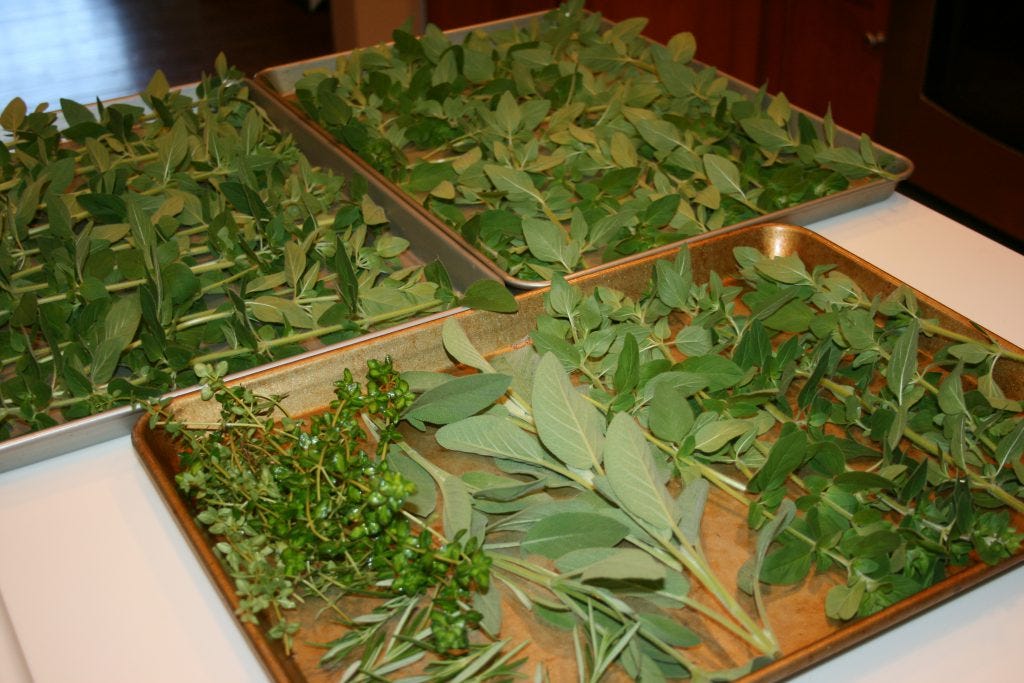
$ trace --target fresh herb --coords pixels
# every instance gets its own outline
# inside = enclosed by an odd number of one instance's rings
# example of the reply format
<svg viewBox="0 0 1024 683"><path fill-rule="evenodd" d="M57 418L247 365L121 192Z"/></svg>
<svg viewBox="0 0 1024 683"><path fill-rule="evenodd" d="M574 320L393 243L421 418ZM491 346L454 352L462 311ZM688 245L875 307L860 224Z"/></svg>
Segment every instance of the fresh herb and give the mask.
<svg viewBox="0 0 1024 683"><path fill-rule="evenodd" d="M354 381L350 371L336 384L336 397L326 412L298 421L281 412L277 397L260 397L243 387L226 387L221 379L226 366L197 365L197 372L204 381L204 397L216 399L221 406L219 421L209 425L166 423L167 430L178 437L182 450L178 485L194 506L197 520L216 538L215 550L234 581L240 600L238 611L241 620L255 622L263 611L273 614L269 636L284 639L288 647L299 625L287 616L311 594L337 601L349 594L388 597L392 608L411 611L422 596L430 594L429 608L408 622L417 631L429 624L427 635L418 637L420 648L441 653L464 650L468 645L468 631L482 616L464 606L474 591L488 588L490 562L474 539L459 540L462 534L441 542L403 509L415 486L391 467L385 456L397 437L395 427L403 409L413 402L408 386L393 369L390 362L370 360L365 387ZM374 631L354 632L334 645L325 660L342 659ZM339 608L337 618L349 620Z"/></svg>
<svg viewBox="0 0 1024 683"><path fill-rule="evenodd" d="M388 232L385 212L365 194L366 181L356 177L347 189L341 177L311 166L290 137L282 133L249 97L246 83L220 58L215 75L204 77L193 97L169 88L159 72L141 96L146 106L98 103L96 110L62 99L63 124L43 105L30 113L19 98L5 107L0 122L9 135L0 162L0 440L196 383L193 364L226 359L234 372L417 315L454 306L458 301L441 264L413 268L408 262L408 241ZM511 296L485 288L474 290L470 303L479 307L508 306Z"/></svg>
<svg viewBox="0 0 1024 683"><path fill-rule="evenodd" d="M837 146L830 113L820 128L790 106L784 95L768 97L763 89L751 97L729 89L727 78L692 61L696 47L691 33L680 33L661 46L639 35L647 20L631 19L604 29L600 14L586 14L574 0L525 27L470 34L458 45L432 25L418 38L397 29L393 47L373 47L339 57L336 70L309 72L295 84L298 105L326 130L407 191L509 273L524 279L545 279L755 217L841 191L862 178L892 178L892 159L876 154L866 135L857 149Z"/></svg>
<svg viewBox="0 0 1024 683"><path fill-rule="evenodd" d="M466 605L473 609L465 652L441 652L424 680L442 680L459 666L509 676L531 647L502 638L502 605L514 600L545 625L566 630L580 680L598 681L614 666L633 678L737 679L780 654L768 608L771 586L803 583L811 574L828 572L833 583L822 608L832 619L847 620L875 613L980 560L994 564L1020 552L1019 514L1024 513L1024 423L1021 402L999 388L1002 365L1024 363L1024 354L944 328L923 313L909 289L869 298L854 280L826 265L809 270L796 254L775 258L746 247L735 250L738 276L696 281L686 249L672 261L656 261L651 288L636 300L602 285L587 293L556 278L528 346L488 360L453 318L443 324L442 343L463 373L408 373L409 390L394 407L412 427L402 439L393 431L395 416L370 420L389 443L388 461L426 494L419 521L446 539L459 539L489 566L488 580ZM393 597L351 626L327 651L348 676L384 677L422 659L429 605ZM751 554L735 577L721 577L702 529L711 495L745 508ZM433 443L479 461L449 472L445 459L424 457ZM720 632L711 654L700 633ZM224 423L221 441L234 432Z"/></svg>
<svg viewBox="0 0 1024 683"><path fill-rule="evenodd" d="M586 294L556 278L532 336L533 347L482 365L469 340L447 328L445 344L455 360L485 372L505 371L513 377L503 402L483 414L458 419L459 410L439 411L437 440L444 447L489 457L523 487L518 506L495 507L487 493L473 492L475 509L490 514L488 530L520 529L525 536L511 545L552 558L559 569L587 567L561 558L578 556L607 576L638 576L643 566L608 559L618 552L637 551L665 571L681 569L716 599L712 606L683 597L680 601L754 646L754 654L774 656L763 585L797 585L814 572L836 571L846 578L829 591L823 610L839 621L870 615L937 582L977 560L995 564L1018 552L1023 535L1010 515L1024 513L1024 424L1021 401L1007 398L997 382L999 364L1024 364L1024 354L947 329L922 315L911 292L900 287L884 298L868 298L853 280L827 266L809 271L796 254L774 259L748 247L735 250L741 279L729 284L713 272L706 283L695 283L686 250L674 262L658 261L651 290L637 301L601 286ZM705 571L699 526L710 486L746 507L755 550L736 579L755 601L756 620L716 593L720 580ZM565 499L553 506L530 485L578 489L588 512L606 516L588 523ZM612 630L590 637L590 649L630 636L631 620L620 616ZM634 677L641 669L625 644L618 662ZM708 675L696 653L683 666L693 677ZM589 605L575 612L584 633L595 620ZM739 669L711 674L730 678L764 661L754 658ZM509 561L496 554L495 577L502 582ZM654 659L663 676L682 663Z"/></svg>

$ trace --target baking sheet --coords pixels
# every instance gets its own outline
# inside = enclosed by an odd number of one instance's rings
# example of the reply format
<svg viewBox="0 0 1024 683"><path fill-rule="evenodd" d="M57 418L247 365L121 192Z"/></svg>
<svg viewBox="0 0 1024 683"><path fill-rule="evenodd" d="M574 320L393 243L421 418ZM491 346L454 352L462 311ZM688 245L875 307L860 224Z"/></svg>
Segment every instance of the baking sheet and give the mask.
<svg viewBox="0 0 1024 683"><path fill-rule="evenodd" d="M401 200L391 187L368 175L368 195L386 211L391 232L408 240L412 262L420 264L439 260L445 265L455 289L463 291L472 283L482 279L497 279L496 275L485 266L463 245L456 242L446 233L424 223L407 202ZM138 410L127 405L5 440L0 442L0 473L84 447L128 434L138 415ZM251 99L265 109L270 119L282 130L292 135L296 144L313 164L329 169L348 178L362 171L350 163L350 156L342 153L287 107L265 90L248 81ZM450 310L409 320L392 327L401 329L417 322L447 316ZM281 360L238 373L232 377L241 377L256 371L281 365ZM347 340L338 344L311 350L297 357L303 358L356 340ZM142 105L142 100L136 96L111 101ZM190 389L184 388L166 394L173 397ZM174 88L188 91L194 88L194 83Z"/></svg>
<svg viewBox="0 0 1024 683"><path fill-rule="evenodd" d="M338 57L352 53L348 51L269 68L255 74L255 82L274 94L329 141L343 149L364 175L390 187L413 207L423 222L431 224L471 251L511 288L526 290L546 287L549 281L522 279L506 271L416 200L335 139L302 111L295 100L295 84L308 72L318 70L333 71ZM895 179L858 180L845 190L836 193L723 227L719 231L769 222L781 222L804 225L884 200L894 192L898 183L911 175L913 168L912 160L872 141L872 146L877 156L886 155L893 157ZM537 12L443 32L457 44L476 31L486 32L528 26L547 12ZM686 238L675 242L577 271L575 275L592 273L656 253L677 248ZM859 135L836 125L835 142L837 146L858 149ZM747 97L753 97L759 90L753 86L720 72L728 81L728 88ZM823 122L821 117L791 104L792 111L804 114L820 132ZM694 67L710 66L696 60L692 60Z"/></svg>
<svg viewBox="0 0 1024 683"><path fill-rule="evenodd" d="M784 655L744 680L779 680L805 669L1019 564L1024 555L1018 554L996 566L975 565L875 615L838 626L826 620L822 608L825 593L836 581L831 574L814 575L798 588L771 588L768 611ZM441 343L441 321L434 321L249 377L244 383L259 393L286 394L281 404L294 415L324 407L332 397L332 383L346 367L360 376L367 359L391 355L401 370L440 370L451 366ZM901 284L895 279L806 229L774 224L715 234L690 243L695 282L705 281L711 269L725 277L736 272L733 248L747 245L777 257L797 252L809 268L830 263L852 278L870 296L883 296ZM174 484L177 455L164 433L150 430L146 421L139 421L132 435L143 463L204 567L210 574L229 607L238 605L232 584L211 551L212 539L192 520L191 511ZM543 313L542 291L520 296L520 313L504 316L483 312L463 312L456 315L471 340L485 355L497 354L523 343L537 316ZM240 624L267 669L278 680L320 680L322 673L310 667L316 651L300 652L298 659L285 657L278 643L267 639L258 627ZM746 512L729 507L713 497L701 531L714 557L752 541L736 538L737 515L742 523ZM584 290L605 286L636 296L650 284L655 257L649 257L576 281ZM967 319L917 292L922 316L934 318L948 328L983 341L986 335ZM193 393L172 403L175 416L186 421L215 419L217 408ZM1014 399L1024 395L1024 368L1020 363L1002 362L998 381ZM737 551L716 574L734 577L734 568L747 554ZM569 651L541 650L538 656L557 661L559 652L571 660ZM566 641L557 635L550 638L536 637L535 641L558 644ZM430 456L426 442L414 444ZM927 340L922 339L922 350L930 350Z"/></svg>

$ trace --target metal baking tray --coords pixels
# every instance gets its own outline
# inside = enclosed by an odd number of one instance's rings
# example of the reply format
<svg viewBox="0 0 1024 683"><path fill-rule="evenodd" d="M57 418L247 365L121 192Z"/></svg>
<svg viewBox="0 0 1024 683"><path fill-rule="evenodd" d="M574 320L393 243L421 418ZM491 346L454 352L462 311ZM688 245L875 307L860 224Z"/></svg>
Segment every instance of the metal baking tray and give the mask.
<svg viewBox="0 0 1024 683"><path fill-rule="evenodd" d="M549 285L549 281L522 279L507 272L405 191L398 187L314 122L298 105L295 98L295 85L307 72L319 70L333 71L337 58L353 52L348 51L264 69L255 75L256 82L273 93L302 118L316 128L325 138L346 151L363 174L391 187L414 207L421 220L448 234L453 240L469 249L511 288L525 290L540 288ZM894 192L898 183L911 175L913 168L911 160L888 148L873 142L872 147L878 155L888 155L894 158L895 179L873 179L869 181L857 181L843 191L719 228L716 232L768 222L781 222L804 225L882 201ZM456 44L475 31L488 32L527 26L547 13L542 11L444 32ZM577 271L572 275L588 274L634 260L653 253L659 253L676 248L687 239L681 240ZM859 135L836 125L836 146L858 149ZM747 97L753 97L759 90L747 83L719 71L729 82L728 88ZM804 114L820 132L823 118L792 104L793 111ZM694 59L694 66L703 67L710 66ZM609 28L614 23L606 21Z"/></svg>
<svg viewBox="0 0 1024 683"><path fill-rule="evenodd" d="M447 269L454 287L463 291L473 282L483 279L497 280L495 274L484 266L464 245L452 240L449 234L423 222L406 201L401 200L393 189L373 176L368 176L368 195L385 210L390 222L389 229L410 242L410 265L440 260ZM138 413L134 406L123 406L19 436L0 442L0 473L117 437L129 434ZM348 178L362 171L351 163L351 157L324 141L323 137L275 97L249 80L250 98L267 112L270 119L282 130L292 136L295 142L312 164L329 169ZM427 320L447 316L451 311L443 311L398 324L394 328L399 329L415 324L419 320ZM335 345L312 349L299 357L307 357L337 346L346 345L356 340L347 340ZM233 375L239 377L263 369L278 366L283 361L276 361ZM129 97L111 101L133 104L143 104L139 97ZM194 87L195 83L175 88L183 91ZM184 388L167 394L173 396L188 390ZM375 337L380 332L373 332L365 336Z"/></svg>
<svg viewBox="0 0 1024 683"><path fill-rule="evenodd" d="M1024 551L996 566L976 564L915 595L869 617L839 625L824 617L824 596L837 577L826 574L814 575L799 586L771 591L767 602L773 630L779 638L783 656L743 680L772 681L789 677L866 640L1023 562ZM258 393L284 395L281 405L293 415L323 409L333 397L332 384L347 367L358 377L364 373L368 359L390 355L400 370L444 370L452 367L442 345L439 319L251 375L243 383ZM754 247L775 257L798 253L809 269L830 263L850 277L870 296L883 296L902 284L896 279L807 229L779 224L767 224L717 233L689 242L695 282L706 282L712 269L726 280L737 272L732 250L739 246ZM189 501L179 492L174 478L178 468L178 454L165 432L151 429L144 418L134 428L133 440L144 466L230 610L239 605L232 582L212 552L213 539L193 519ZM506 315L475 311L460 312L455 316L479 350L490 357L524 344L536 318L544 313L542 290L521 295L519 313ZM715 556L723 559L715 571L720 577L733 576L749 551L739 546L754 541L745 524L746 513L730 497L713 495L702 524L702 538L715 545ZM317 649L297 643L295 656L286 656L279 642L267 638L259 625L237 623L269 673L276 681L320 681L326 675L316 668ZM636 297L649 286L657 256L649 256L574 281L586 292L598 286L614 288ZM993 339L1011 348L1015 347L975 326L971 321L916 291L922 317L930 318L975 340ZM530 623L531 655L548 661L573 660L565 635ZM202 401L196 391L176 399L170 406L177 419L201 421L216 419L220 404ZM1010 397L1024 397L1024 364L1005 360L997 378ZM446 458L431 439L409 429L409 441L427 457ZM320 625L310 635L323 642L338 633ZM921 338L921 351L933 352L929 339ZM1018 529L1024 520L1014 519Z"/></svg>

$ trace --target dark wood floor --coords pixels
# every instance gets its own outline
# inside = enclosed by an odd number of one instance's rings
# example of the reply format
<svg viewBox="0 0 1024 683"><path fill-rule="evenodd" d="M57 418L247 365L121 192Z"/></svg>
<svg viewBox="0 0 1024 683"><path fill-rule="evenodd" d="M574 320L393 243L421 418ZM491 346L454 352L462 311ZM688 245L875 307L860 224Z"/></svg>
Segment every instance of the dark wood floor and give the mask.
<svg viewBox="0 0 1024 683"><path fill-rule="evenodd" d="M251 75L266 67L332 52L330 25L327 3L311 13L305 0L31 0L27 2L3 1L0 5L0 109L18 95L32 108L43 101L55 106L61 97L83 102L132 94L144 88L157 68L163 70L171 85L197 81L204 71L210 72L216 55L223 50L229 61Z"/></svg>

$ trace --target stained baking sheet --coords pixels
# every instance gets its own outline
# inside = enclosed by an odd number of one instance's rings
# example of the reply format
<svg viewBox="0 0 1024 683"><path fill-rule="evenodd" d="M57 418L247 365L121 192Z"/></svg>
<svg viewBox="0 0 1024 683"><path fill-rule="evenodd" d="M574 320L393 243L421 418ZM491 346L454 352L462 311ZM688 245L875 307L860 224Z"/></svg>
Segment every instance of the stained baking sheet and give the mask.
<svg viewBox="0 0 1024 683"><path fill-rule="evenodd" d="M768 613L784 655L753 674L746 680L779 680L807 668L1019 564L1024 556L1020 553L996 566L975 564L916 595L870 617L839 625L824 618L824 595L838 580L829 573L811 576L800 586L769 590ZM433 321L253 375L243 382L259 393L285 395L281 403L292 415L322 409L333 398L332 383L348 367L359 377L368 359L390 355L401 370L443 370L452 365L441 343L441 321ZM774 223L714 234L690 243L695 282L705 282L711 270L727 279L737 272L732 250L740 246L753 247L775 257L797 254L809 268L831 264L850 277L870 296L885 296L902 283L808 230ZM174 484L178 455L166 435L140 420L132 434L143 464L231 610L239 604L231 580L212 554L212 539L193 521L191 508ZM525 343L537 317L544 313L543 292L531 292L520 297L520 312L510 315L462 311L456 316L470 339L485 355L497 355ZM712 495L702 526L702 538L717 560L716 575L734 577L753 540L744 530L745 511L723 496ZM295 657L286 656L278 643L265 637L258 626L238 624L275 680L317 681L325 675L314 666L319 650L300 646ZM576 280L584 291L603 285L636 297L650 285L656 255ZM974 339L986 340L985 333L963 317L917 292L921 315ZM176 399L171 408L179 420L200 421L215 419L218 408L193 393ZM565 634L537 632L532 624L535 648L530 655L554 663L572 661L571 651L560 649ZM1019 362L1002 361L997 380L1012 398L1024 397L1024 369ZM446 457L427 438L412 444L429 457ZM929 352L929 340L922 339L922 350ZM318 639L331 633L317 630Z"/></svg>
<svg viewBox="0 0 1024 683"><path fill-rule="evenodd" d="M447 233L423 222L420 216L388 186L372 176L368 176L368 195L386 211L390 232L409 240L409 265L428 263L438 259L444 264L456 289L463 291L472 283L482 279L496 280L497 276ZM123 406L86 417L62 423L52 427L0 441L0 473L129 433L139 412L131 406ZM250 98L265 109L270 119L282 130L290 134L311 163L331 170L348 178L362 170L351 163L351 156L339 151L279 100L249 80ZM446 316L450 312L446 311L417 318L394 326L399 329L417 322ZM235 374L236 377L278 365L281 360ZM113 101L141 105L142 100L134 96ZM313 348L299 358L318 353L333 346ZM174 89L193 90L195 85L185 85ZM176 395L184 392L186 388L167 394ZM346 345L354 340L348 340L337 345Z"/></svg>
<svg viewBox="0 0 1024 683"><path fill-rule="evenodd" d="M396 186L370 165L345 147L303 112L296 102L295 85L308 71L334 71L338 57L350 54L345 52L268 68L256 74L255 81L276 95L290 108L348 154L361 172L392 188L410 204L423 220L450 235L453 240L469 249L510 287L527 290L548 286L548 281L519 278L505 270L416 200L413 196ZM804 225L884 200L894 192L897 184L911 175L913 164L907 157L876 143L871 144L877 156L888 155L894 159L893 179L858 180L842 191L723 227L719 231L768 222L782 222ZM544 11L444 32L453 42L458 43L475 31L487 32L528 26L543 16ZM587 274L652 254L675 248L685 239L581 270L576 274ZM848 130L836 126L835 145L856 150L859 144L859 136ZM727 78L728 88L747 97L753 97L759 90L749 84L724 74L719 74ZM822 118L793 105L793 110L804 114L819 131L823 125ZM694 59L693 64L698 67L709 66Z"/></svg>

